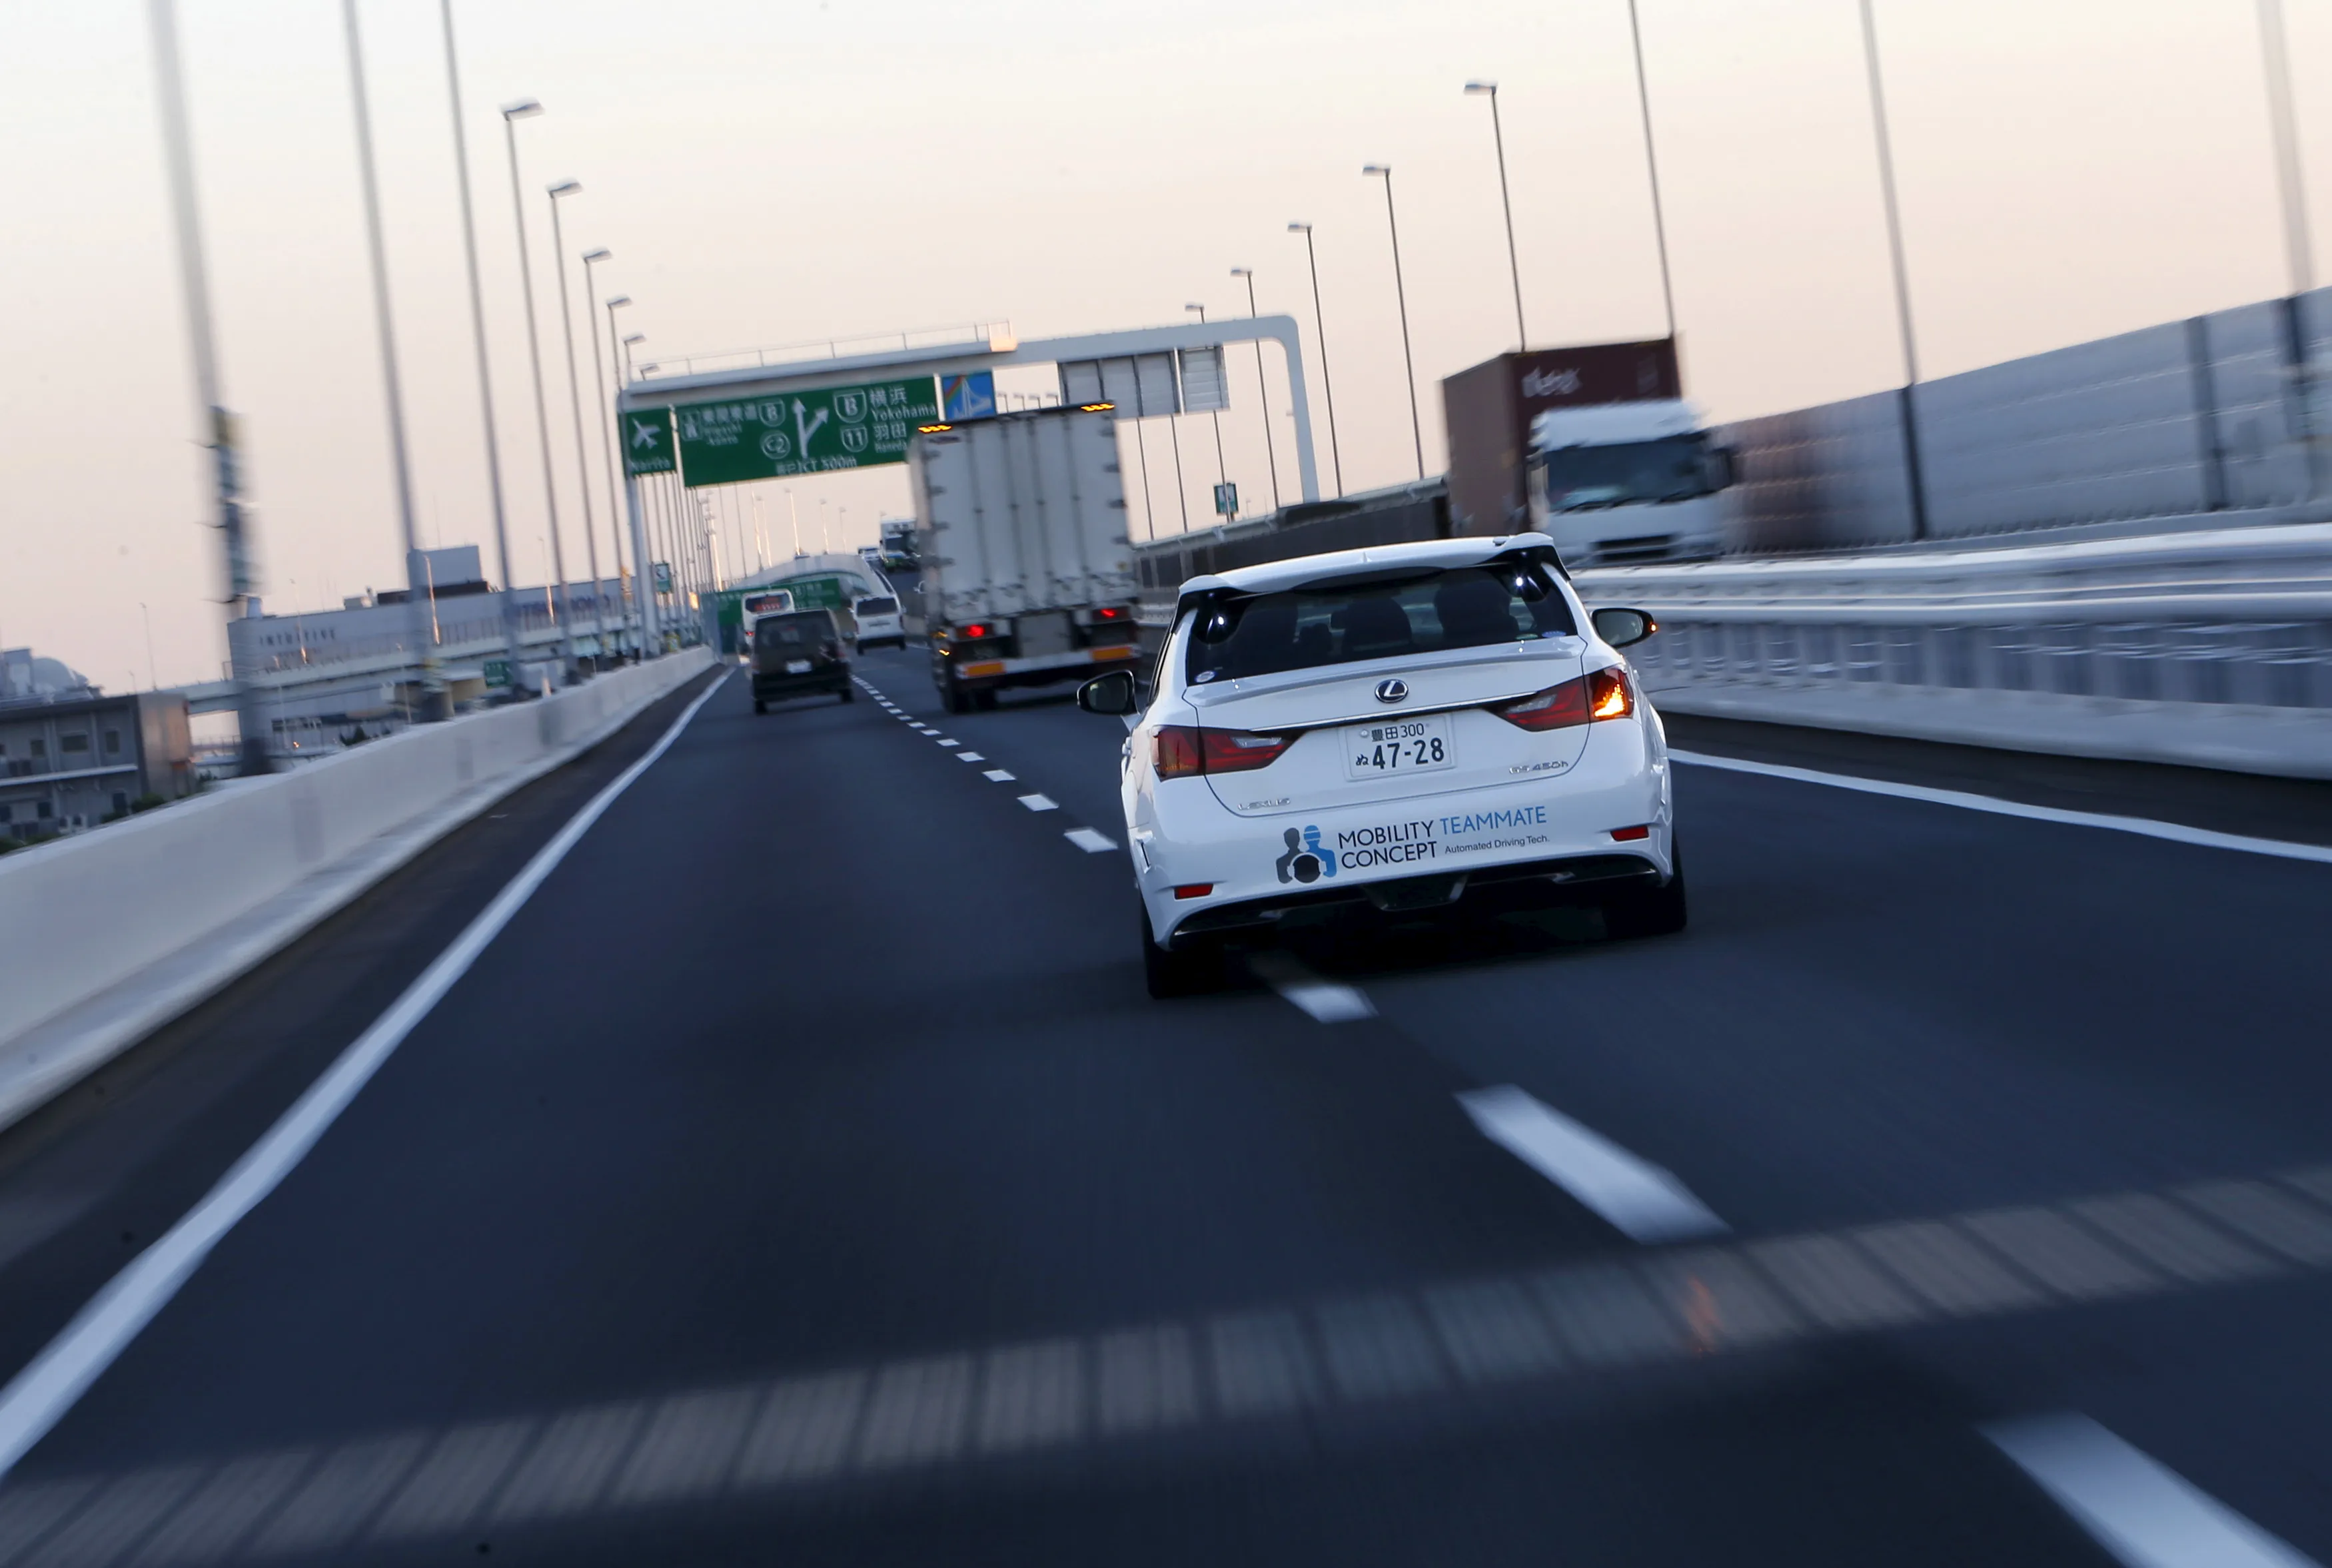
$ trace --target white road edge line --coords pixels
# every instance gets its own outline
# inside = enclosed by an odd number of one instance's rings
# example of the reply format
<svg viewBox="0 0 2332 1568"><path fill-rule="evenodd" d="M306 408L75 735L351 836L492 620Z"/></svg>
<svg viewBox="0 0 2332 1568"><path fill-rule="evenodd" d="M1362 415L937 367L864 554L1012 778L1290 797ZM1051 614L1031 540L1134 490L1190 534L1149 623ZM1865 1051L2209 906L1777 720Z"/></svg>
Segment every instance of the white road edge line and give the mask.
<svg viewBox="0 0 2332 1568"><path fill-rule="evenodd" d="M662 756L729 676L725 669L678 717L656 743L588 803L379 1017L353 1042L189 1212L113 1278L0 1392L0 1478L44 1437L185 1284L215 1245L291 1173L412 1031L441 1000L617 797Z"/></svg>
<svg viewBox="0 0 2332 1568"><path fill-rule="evenodd" d="M1323 979L1288 954L1266 952L1249 959L1249 968L1286 1001L1322 1023L1354 1022L1377 1016L1376 1009L1365 993L1357 988Z"/></svg>
<svg viewBox="0 0 2332 1568"><path fill-rule="evenodd" d="M1064 837L1072 843L1089 853L1100 853L1116 850L1116 842L1104 834L1088 827L1081 827L1066 832Z"/></svg>
<svg viewBox="0 0 2332 1568"><path fill-rule="evenodd" d="M2088 1417L2069 1411L1987 1425L1983 1433L2127 1568L2318 1568L2313 1560L2257 1526Z"/></svg>
<svg viewBox="0 0 2332 1568"><path fill-rule="evenodd" d="M1042 813L1058 809L1057 803L1041 793L1020 795L1018 802L1032 812Z"/></svg>
<svg viewBox="0 0 2332 1568"><path fill-rule="evenodd" d="M1730 1228L1668 1172L1643 1160L1513 1085L1461 1092L1457 1098L1484 1135L1561 1186L1573 1197L1638 1242L1655 1243L1723 1233Z"/></svg>
<svg viewBox="0 0 2332 1568"><path fill-rule="evenodd" d="M2182 843L2332 865L2332 847L2227 833L2149 819L2034 805L1972 793L1889 782L1815 770L1671 749L1668 755L1677 762L2053 823L2092 827Z"/></svg>

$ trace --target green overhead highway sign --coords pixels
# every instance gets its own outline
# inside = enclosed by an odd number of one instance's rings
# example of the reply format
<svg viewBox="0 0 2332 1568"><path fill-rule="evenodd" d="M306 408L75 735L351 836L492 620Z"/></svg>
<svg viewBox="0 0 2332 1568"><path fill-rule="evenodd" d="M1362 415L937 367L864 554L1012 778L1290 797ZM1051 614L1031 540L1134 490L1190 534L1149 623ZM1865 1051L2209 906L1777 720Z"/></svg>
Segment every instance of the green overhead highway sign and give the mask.
<svg viewBox="0 0 2332 1568"><path fill-rule="evenodd" d="M678 445L684 484L693 488L903 462L914 427L938 420L935 379L921 376L854 385L828 387L753 399L678 406L672 411L678 428Z"/></svg>

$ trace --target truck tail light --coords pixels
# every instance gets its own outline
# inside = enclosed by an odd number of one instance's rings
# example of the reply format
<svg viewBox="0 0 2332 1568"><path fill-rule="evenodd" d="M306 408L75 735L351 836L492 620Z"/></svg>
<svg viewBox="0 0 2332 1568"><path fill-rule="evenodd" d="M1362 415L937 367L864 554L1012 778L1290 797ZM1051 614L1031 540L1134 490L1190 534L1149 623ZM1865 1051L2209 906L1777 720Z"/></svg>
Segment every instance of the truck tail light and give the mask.
<svg viewBox="0 0 2332 1568"><path fill-rule="evenodd" d="M1628 717L1634 709L1632 693L1620 667L1609 667L1512 702L1494 707L1489 710L1519 727L1534 732L1548 731L1590 722Z"/></svg>
<svg viewBox="0 0 2332 1568"><path fill-rule="evenodd" d="M1161 726L1153 735L1152 761L1160 779L1250 771L1266 766L1285 752L1296 737L1186 726Z"/></svg>
<svg viewBox="0 0 2332 1568"><path fill-rule="evenodd" d="M967 639L983 639L996 634L998 629L990 623L972 622L955 628L958 636Z"/></svg>

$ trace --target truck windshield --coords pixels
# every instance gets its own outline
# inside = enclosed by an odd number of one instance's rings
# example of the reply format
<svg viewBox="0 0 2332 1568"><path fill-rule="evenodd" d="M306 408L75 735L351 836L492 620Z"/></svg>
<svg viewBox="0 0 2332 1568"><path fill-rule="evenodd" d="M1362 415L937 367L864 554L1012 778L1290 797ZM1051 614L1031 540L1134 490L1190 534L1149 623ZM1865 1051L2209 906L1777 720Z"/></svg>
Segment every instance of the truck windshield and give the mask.
<svg viewBox="0 0 2332 1568"><path fill-rule="evenodd" d="M1716 492L1722 483L1720 463L1707 447L1706 434L1697 433L1644 442L1566 448L1543 453L1538 461L1546 504L1551 511L1564 512L1640 503L1682 500Z"/></svg>
<svg viewBox="0 0 2332 1568"><path fill-rule="evenodd" d="M1271 593L1206 604L1198 612L1190 644L1187 678L1192 684L1342 663L1575 634L1567 603L1538 565L1508 565L1429 572L1395 583L1365 583Z"/></svg>

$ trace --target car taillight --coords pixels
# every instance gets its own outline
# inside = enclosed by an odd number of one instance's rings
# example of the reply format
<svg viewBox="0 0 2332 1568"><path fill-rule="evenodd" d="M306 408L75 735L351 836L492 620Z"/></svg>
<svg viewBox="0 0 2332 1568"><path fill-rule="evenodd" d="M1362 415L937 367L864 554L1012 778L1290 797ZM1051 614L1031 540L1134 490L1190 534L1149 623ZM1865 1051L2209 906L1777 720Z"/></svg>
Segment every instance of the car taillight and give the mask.
<svg viewBox="0 0 2332 1568"><path fill-rule="evenodd" d="M1294 735L1271 735L1217 729L1200 729L1206 773L1214 774L1241 772L1264 767L1276 759L1294 742Z"/></svg>
<svg viewBox="0 0 2332 1568"><path fill-rule="evenodd" d="M1285 752L1296 737L1184 726L1162 726L1153 734L1152 764L1160 779L1249 771L1266 766Z"/></svg>
<svg viewBox="0 0 2332 1568"><path fill-rule="evenodd" d="M1535 732L1547 731L1589 722L1628 717L1633 710L1632 695L1621 669L1610 666L1516 701L1490 708L1492 712L1524 729Z"/></svg>
<svg viewBox="0 0 2332 1568"><path fill-rule="evenodd" d="M1594 671L1587 677L1589 717L1591 722L1625 717L1632 712L1632 697L1623 670L1615 665Z"/></svg>
<svg viewBox="0 0 2332 1568"><path fill-rule="evenodd" d="M1545 689L1520 700L1494 708L1490 710L1515 726L1531 731L1546 731L1584 723L1587 719L1587 692L1584 679L1573 679Z"/></svg>
<svg viewBox="0 0 2332 1568"><path fill-rule="evenodd" d="M1161 780L1200 774L1205 771L1198 730L1195 727L1162 726L1153 735L1153 767Z"/></svg>

